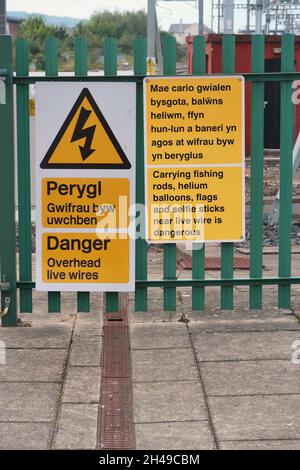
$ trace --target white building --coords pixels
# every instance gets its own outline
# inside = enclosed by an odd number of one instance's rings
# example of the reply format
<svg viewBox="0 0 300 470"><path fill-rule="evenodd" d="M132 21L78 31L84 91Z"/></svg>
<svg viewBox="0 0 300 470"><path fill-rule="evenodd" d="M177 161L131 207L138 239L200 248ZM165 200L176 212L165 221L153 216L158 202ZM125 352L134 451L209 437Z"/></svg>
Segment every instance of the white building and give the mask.
<svg viewBox="0 0 300 470"><path fill-rule="evenodd" d="M177 42L178 43L183 45L186 43L185 38L190 35L194 36L198 34L198 24L196 23L191 23L187 24L182 22L175 24L171 24L169 30L169 34L175 37ZM212 30L205 25L203 25L204 34L208 34L213 32Z"/></svg>

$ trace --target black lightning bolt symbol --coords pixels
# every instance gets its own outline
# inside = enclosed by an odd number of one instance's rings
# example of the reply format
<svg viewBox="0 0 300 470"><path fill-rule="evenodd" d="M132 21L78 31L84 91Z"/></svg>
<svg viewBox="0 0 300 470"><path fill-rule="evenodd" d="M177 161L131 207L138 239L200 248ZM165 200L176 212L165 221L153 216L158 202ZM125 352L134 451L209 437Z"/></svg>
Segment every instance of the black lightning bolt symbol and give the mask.
<svg viewBox="0 0 300 470"><path fill-rule="evenodd" d="M84 129L84 127L92 111L91 110L87 110L83 107L82 107L72 136L71 141L72 142L85 138L84 146L80 145L79 146L81 154L82 160L84 161L97 149L92 149L91 147L95 131L96 125L91 126Z"/></svg>

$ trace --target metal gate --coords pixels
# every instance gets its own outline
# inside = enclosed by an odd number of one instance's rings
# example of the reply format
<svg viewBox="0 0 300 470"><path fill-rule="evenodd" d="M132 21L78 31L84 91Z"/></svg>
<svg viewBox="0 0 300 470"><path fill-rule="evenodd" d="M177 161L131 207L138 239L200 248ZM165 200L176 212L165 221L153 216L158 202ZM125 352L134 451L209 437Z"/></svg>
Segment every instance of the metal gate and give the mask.
<svg viewBox="0 0 300 470"><path fill-rule="evenodd" d="M282 35L281 73L264 73L264 36L255 34L252 39L252 73L244 74L246 81L251 81L251 190L250 213L250 268L248 277L234 278L234 247L232 243L221 243L221 265L220 278L210 279L205 278L205 248L192 251L192 275L190 279L176 279L176 243L163 246L163 279L149 279L147 265L147 242L143 239L136 240L136 276L135 311L147 311L147 290L151 287L163 288L163 307L166 312L176 310L176 287L192 287L192 309L199 312L205 308L205 291L207 286L220 286L220 309L234 309L233 286L249 286L249 308L262 309L263 285L278 285L278 307L289 308L291 303L291 284L300 284L300 278L291 275L292 182L293 174L292 156L294 137L294 106L292 102L292 82L300 77L300 73L294 72L294 35ZM30 198L29 89L29 85L41 81L89 81L93 82L112 81L134 81L137 87L136 119L136 204L144 204L144 192L143 79L146 74L146 38L137 38L133 46L134 76L117 76L117 41L108 37L104 44L104 76L87 76L87 42L85 38L76 38L75 43L75 77L58 76L58 44L56 38L47 38L45 46L45 76L28 76L29 63L28 44L25 39L17 39L15 44L16 72L14 76L12 37L0 35L0 91L1 95L0 114L0 229L2 310L8 307L8 312L3 318L3 326L12 326L17 324L17 312L32 312L32 291L35 286L32 276L32 246L31 236L32 228ZM280 208L279 233L278 277L263 276L263 185L264 157L264 82L279 81L281 90L280 123ZM16 86L16 111L17 133L16 137L19 241L19 271L16 275L16 247L14 149L14 113L13 90ZM235 38L231 35L224 35L222 42L222 73L232 75L235 71ZM176 42L174 37L166 37L164 41L163 74L176 75ZM202 75L206 73L205 39L201 36L194 38L193 74ZM58 313L61 309L60 292L48 292L48 312ZM89 311L90 301L88 292L79 292L77 296L77 310L85 312ZM118 293L106 293L106 307L108 312L116 312L118 308ZM19 308L17 308L17 290L19 290Z"/></svg>

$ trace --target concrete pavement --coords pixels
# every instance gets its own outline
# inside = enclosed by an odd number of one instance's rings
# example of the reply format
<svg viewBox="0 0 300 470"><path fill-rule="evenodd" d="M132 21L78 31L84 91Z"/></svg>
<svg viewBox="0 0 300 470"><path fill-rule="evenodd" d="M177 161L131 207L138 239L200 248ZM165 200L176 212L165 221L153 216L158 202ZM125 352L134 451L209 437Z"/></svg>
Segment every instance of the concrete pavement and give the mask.
<svg viewBox="0 0 300 470"><path fill-rule="evenodd" d="M130 300L133 379L134 419L137 449L183 449L188 450L211 449L300 449L300 364L292 363L292 357L300 359L300 325L297 319L297 302L294 310L277 310L276 305L276 287L264 288L264 310L251 312L245 307L248 299L248 289L234 288L236 304L235 311L221 311L217 308L219 289L208 289L206 295L207 309L203 312L191 312L191 293L189 288L178 289L178 311L162 313L162 289L149 289L149 313L133 312L133 295ZM32 327L0 328L0 340L6 344L6 364L0 364L0 449L96 449L101 367L100 355L102 340L102 307L100 294L92 297L92 313L75 313L75 300L68 293L63 296L63 314L45 314L47 296L35 293L35 313L22 316L32 321ZM298 299L298 288L293 293Z"/></svg>
<svg viewBox="0 0 300 470"><path fill-rule="evenodd" d="M97 421L100 386L100 352L102 328L102 315L93 313L62 316L57 314L38 316L36 321L32 315L24 317L33 319L31 327L0 328L0 340L6 344L6 364L0 365L0 449L54 449L95 448L96 444Z"/></svg>
<svg viewBox="0 0 300 470"><path fill-rule="evenodd" d="M134 380L135 419L137 446L142 449L277 449L300 449L300 364L292 364L293 346L297 340L300 359L300 325L292 312L274 310L221 312L210 311L199 314L188 312L182 307L173 317L171 322L163 321L158 315L155 322L149 322L140 314L132 314L132 347ZM189 321L179 322L183 308Z"/></svg>

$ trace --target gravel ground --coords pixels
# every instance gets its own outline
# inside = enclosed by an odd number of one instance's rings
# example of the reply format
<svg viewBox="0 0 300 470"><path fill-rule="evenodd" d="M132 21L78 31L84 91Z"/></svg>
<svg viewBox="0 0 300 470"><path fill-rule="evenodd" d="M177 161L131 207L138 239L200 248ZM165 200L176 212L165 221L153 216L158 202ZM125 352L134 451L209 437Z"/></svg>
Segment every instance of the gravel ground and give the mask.
<svg viewBox="0 0 300 470"><path fill-rule="evenodd" d="M266 161L264 167L264 197L275 197L278 191L280 174L279 167L279 158L270 156ZM277 246L279 238L279 229L278 225L273 226L269 222L266 214L263 221L263 246ZM293 220L291 235L292 235L292 246L300 245L300 218L299 221ZM294 199L300 197L300 167L299 167L293 179L292 195ZM251 177L250 162L248 159L246 162L245 174L246 178L246 202L250 202L250 181ZM243 242L235 244L239 247L249 248L250 232L249 216L246 220L246 240Z"/></svg>
<svg viewBox="0 0 300 470"><path fill-rule="evenodd" d="M279 236L279 225L274 226L270 225L267 215L264 215L263 226L263 246L270 247L274 246L278 246ZM293 221L291 234L292 238L292 245L295 246L300 245L300 221L298 222ZM249 231L250 223L249 218L247 218L246 223L246 238L243 242L234 244L238 247L245 248L250 248L250 229Z"/></svg>
<svg viewBox="0 0 300 470"><path fill-rule="evenodd" d="M264 167L264 197L273 196L277 194L279 186L279 179L280 175L279 166L279 158L270 158L266 160ZM246 201L250 201L250 183L251 175L250 162L247 158L245 167L246 193ZM300 197L300 167L298 167L297 171L293 179L293 197Z"/></svg>

